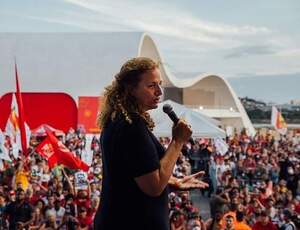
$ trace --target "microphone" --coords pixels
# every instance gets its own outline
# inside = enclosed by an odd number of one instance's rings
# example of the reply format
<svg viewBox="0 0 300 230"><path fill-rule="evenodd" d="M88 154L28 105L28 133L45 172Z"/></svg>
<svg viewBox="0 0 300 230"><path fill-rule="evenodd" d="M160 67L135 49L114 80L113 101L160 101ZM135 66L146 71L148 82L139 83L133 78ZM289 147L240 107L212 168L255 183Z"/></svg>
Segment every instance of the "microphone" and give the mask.
<svg viewBox="0 0 300 230"><path fill-rule="evenodd" d="M164 104L163 108L163 112L165 112L173 122L176 125L178 123L179 119L175 112L173 110L172 106L169 104ZM191 138L190 136L189 141L192 145L195 145L195 143L192 137Z"/></svg>

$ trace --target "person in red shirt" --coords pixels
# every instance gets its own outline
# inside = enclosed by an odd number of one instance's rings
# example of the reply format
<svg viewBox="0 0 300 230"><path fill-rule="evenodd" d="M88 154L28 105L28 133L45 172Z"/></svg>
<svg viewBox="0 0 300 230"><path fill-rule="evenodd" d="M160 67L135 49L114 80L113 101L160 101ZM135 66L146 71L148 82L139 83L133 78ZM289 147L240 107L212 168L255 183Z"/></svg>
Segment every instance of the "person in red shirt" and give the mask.
<svg viewBox="0 0 300 230"><path fill-rule="evenodd" d="M267 213L264 211L263 211L260 216L257 222L253 225L252 230L277 230L277 227L271 222L269 217Z"/></svg>
<svg viewBox="0 0 300 230"><path fill-rule="evenodd" d="M92 216L88 215L87 214L87 209L84 207L82 207L79 209L78 218L77 217L79 224L81 230L86 230L91 229L93 221L93 220Z"/></svg>
<svg viewBox="0 0 300 230"><path fill-rule="evenodd" d="M79 190L76 198L76 203L79 208L84 207L87 209L91 208L90 207L90 201L88 192L85 190Z"/></svg>

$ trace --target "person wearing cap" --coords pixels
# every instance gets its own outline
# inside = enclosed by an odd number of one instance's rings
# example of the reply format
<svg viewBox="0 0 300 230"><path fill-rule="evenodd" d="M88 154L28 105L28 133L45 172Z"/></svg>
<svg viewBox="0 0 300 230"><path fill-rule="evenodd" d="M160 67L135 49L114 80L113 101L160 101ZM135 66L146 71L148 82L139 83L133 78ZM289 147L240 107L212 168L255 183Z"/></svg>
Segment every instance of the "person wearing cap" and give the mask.
<svg viewBox="0 0 300 230"><path fill-rule="evenodd" d="M9 193L9 200L10 202L14 202L16 199L16 194L14 190L11 190Z"/></svg>
<svg viewBox="0 0 300 230"><path fill-rule="evenodd" d="M271 221L266 211L262 211L258 220L254 225L252 228L252 230L277 230L277 228Z"/></svg>

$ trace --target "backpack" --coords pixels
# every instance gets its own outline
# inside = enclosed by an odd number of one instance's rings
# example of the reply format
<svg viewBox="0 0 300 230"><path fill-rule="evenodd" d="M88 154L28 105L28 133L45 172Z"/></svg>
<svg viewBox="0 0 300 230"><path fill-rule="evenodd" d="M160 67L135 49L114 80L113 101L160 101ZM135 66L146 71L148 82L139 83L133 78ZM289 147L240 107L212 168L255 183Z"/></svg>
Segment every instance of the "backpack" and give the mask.
<svg viewBox="0 0 300 230"><path fill-rule="evenodd" d="M288 226L291 226L292 228L292 230L296 230L296 228L294 224L292 223L288 223L284 224L282 227L281 226L279 230L286 230Z"/></svg>

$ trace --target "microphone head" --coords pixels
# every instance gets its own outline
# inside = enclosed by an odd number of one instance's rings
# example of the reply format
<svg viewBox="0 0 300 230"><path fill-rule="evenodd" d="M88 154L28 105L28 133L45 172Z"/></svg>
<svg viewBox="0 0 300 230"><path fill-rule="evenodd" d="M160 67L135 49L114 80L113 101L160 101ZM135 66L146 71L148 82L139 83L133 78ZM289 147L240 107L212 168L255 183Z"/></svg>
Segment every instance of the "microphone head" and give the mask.
<svg viewBox="0 0 300 230"><path fill-rule="evenodd" d="M172 106L169 104L164 104L163 108L163 112L165 112L167 114L171 113L173 110Z"/></svg>

